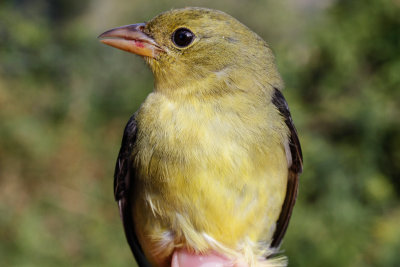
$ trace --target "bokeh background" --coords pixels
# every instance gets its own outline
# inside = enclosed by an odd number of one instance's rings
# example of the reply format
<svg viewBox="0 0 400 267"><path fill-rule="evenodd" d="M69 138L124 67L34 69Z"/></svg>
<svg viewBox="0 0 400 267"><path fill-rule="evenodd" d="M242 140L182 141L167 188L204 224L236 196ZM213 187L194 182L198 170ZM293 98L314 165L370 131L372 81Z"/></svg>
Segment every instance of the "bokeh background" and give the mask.
<svg viewBox="0 0 400 267"><path fill-rule="evenodd" d="M400 266L400 0L371 0L357 1L335 0L230 1L226 0L213 1L85 0L2 0L0 4L0 266L132 266L134 262L126 243L112 191L113 170L125 124L152 88L152 74L140 58L100 44L96 38L98 34L112 27L149 20L162 11L183 6L201 6L220 9L234 16L262 36L274 48L278 65L286 84L285 95L290 105L303 147L304 167L297 204L282 248L289 257L290 266L387 266Z"/></svg>

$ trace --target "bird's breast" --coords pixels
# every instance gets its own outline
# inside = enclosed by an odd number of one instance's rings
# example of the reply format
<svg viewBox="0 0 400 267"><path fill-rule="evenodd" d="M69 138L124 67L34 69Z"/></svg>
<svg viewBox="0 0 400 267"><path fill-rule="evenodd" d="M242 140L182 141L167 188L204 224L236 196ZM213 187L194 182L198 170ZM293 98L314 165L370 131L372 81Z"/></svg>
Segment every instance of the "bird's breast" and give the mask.
<svg viewBox="0 0 400 267"><path fill-rule="evenodd" d="M133 156L137 172L135 184L137 194L133 200L135 208L134 217L140 232L145 234L141 237L154 246L164 246L166 233L170 242L176 245L187 245L199 251L209 250L207 236L229 247L236 247L239 241L247 238L257 243L260 239L267 240L271 237L285 196L287 177L287 165L284 150L278 133L274 132L268 122L268 110L258 110L253 107L247 108L247 113L236 112L233 106L224 107L222 103L206 103L194 102L178 103L154 92L147 99L138 113L138 134ZM245 106L239 109L246 110Z"/></svg>

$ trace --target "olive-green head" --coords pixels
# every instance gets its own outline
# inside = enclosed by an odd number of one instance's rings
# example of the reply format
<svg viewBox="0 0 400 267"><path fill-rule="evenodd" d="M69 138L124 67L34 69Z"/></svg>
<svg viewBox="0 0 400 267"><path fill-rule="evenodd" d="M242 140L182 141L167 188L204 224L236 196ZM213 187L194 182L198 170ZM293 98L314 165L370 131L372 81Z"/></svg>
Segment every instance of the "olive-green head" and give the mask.
<svg viewBox="0 0 400 267"><path fill-rule="evenodd" d="M190 7L172 10L162 13L146 23L123 26L106 32L100 35L102 42L121 49L143 56L154 72L156 88L168 88L175 91L189 83L197 82L206 79L217 79L224 75L243 75L246 79L252 76L276 87L280 88L282 83L276 68L273 55L267 44L256 34L237 20L223 12L211 9Z"/></svg>

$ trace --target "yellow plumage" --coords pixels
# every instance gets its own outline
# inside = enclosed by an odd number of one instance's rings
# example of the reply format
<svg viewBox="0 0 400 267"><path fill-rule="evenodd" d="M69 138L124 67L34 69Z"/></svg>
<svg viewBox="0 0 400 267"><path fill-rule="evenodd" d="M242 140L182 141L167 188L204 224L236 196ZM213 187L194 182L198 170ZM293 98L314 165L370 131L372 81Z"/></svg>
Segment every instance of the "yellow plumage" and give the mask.
<svg viewBox="0 0 400 267"><path fill-rule="evenodd" d="M243 100L239 103L244 112L235 112L231 110L232 104L227 98L226 107L221 102L217 110L211 102L196 105L194 100L175 101L160 93L155 92L150 95L140 109L138 115L138 141L134 151L135 159L134 163L139 172L138 184L139 192L134 202L136 207L134 215L137 226L143 236L148 235L162 243L164 231L171 231L179 238L175 242L184 246L187 239L194 248L204 252L209 247L201 234L206 233L223 244L233 248L248 236L254 242L271 238L273 232L272 228L278 218L285 195L288 169L284 147L281 141L286 133L283 122L271 104L269 113L266 104L266 97L258 99L263 109L263 113L258 112L254 105L245 104ZM266 124L273 118L277 125ZM150 238L143 243L152 243Z"/></svg>
<svg viewBox="0 0 400 267"><path fill-rule="evenodd" d="M218 252L234 259L241 259L251 265L256 265L264 257L276 252L276 248L269 248L286 197L289 169L292 160L289 147L290 131L284 117L273 102L274 91L283 87L270 49L262 39L235 19L219 11L195 8L188 8L163 13L146 24L141 31L155 41L158 50L154 55L145 57L155 75L155 89L147 98L136 114L136 129L135 142L132 148L131 161L134 177L129 201L132 205L131 213L137 238L148 260L156 265L165 265L175 248L185 248L197 253L206 253L211 250ZM171 34L182 28L192 31L196 38L186 47L177 47L171 40ZM274 262L279 266L284 262Z"/></svg>

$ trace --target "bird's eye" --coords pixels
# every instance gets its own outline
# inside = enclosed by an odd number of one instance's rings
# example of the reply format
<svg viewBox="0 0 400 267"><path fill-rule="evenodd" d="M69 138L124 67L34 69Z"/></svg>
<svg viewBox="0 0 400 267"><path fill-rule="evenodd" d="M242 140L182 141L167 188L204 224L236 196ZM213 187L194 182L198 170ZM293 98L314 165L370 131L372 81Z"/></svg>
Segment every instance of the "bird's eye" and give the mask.
<svg viewBox="0 0 400 267"><path fill-rule="evenodd" d="M174 44L178 47L182 48L186 47L191 44L195 37L195 36L189 29L185 28L178 28L172 35L172 40Z"/></svg>

